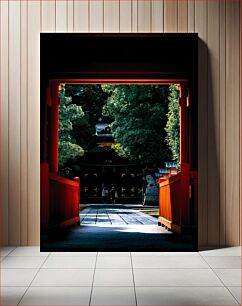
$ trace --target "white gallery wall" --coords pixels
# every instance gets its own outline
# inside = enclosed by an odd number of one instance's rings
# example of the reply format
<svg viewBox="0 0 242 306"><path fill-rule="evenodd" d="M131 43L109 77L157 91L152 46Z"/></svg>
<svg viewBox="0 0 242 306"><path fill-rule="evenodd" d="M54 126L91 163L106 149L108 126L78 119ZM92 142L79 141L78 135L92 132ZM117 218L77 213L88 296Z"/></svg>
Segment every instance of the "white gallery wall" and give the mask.
<svg viewBox="0 0 242 306"><path fill-rule="evenodd" d="M0 122L1 210L1 236L3 245L39 245L40 191L40 40L40 32L122 32L198 32L200 38L199 47L199 117L199 246L210 246L239 245L240 238L240 100L240 0L87 0L0 0L1 45L0 86L1 99Z"/></svg>

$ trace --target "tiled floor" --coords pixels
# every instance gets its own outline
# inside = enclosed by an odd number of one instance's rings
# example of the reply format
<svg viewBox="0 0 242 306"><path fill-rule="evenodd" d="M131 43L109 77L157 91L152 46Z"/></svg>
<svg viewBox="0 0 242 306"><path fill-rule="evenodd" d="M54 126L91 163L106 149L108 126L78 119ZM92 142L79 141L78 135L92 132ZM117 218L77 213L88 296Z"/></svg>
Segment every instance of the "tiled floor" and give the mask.
<svg viewBox="0 0 242 306"><path fill-rule="evenodd" d="M237 247L193 253L180 252L174 253L129 252L121 253L110 253L106 252L100 253L88 252L84 253L40 253L37 247L25 247L13 248L7 247L1 249L1 298L0 305L121 305L195 305L239 305L241 292L241 260L240 247Z"/></svg>

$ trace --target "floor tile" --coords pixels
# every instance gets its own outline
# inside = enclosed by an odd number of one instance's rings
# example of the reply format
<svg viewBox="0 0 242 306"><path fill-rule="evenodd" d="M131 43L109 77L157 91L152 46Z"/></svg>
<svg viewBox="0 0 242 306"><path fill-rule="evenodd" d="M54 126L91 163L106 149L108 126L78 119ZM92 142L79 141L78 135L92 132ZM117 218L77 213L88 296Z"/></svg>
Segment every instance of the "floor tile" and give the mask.
<svg viewBox="0 0 242 306"><path fill-rule="evenodd" d="M225 287L195 287L191 288L187 287L154 287L156 288L148 287L136 287L137 304L138 306L143 305L193 305L237 305L237 302Z"/></svg>
<svg viewBox="0 0 242 306"><path fill-rule="evenodd" d="M66 287L71 286L91 286L92 284L94 269L41 269L32 284L32 286L66 286Z"/></svg>
<svg viewBox="0 0 242 306"><path fill-rule="evenodd" d="M15 287L20 286L26 287L24 286L29 286L32 281L37 273L38 271L38 269L1 269L1 286L11 286Z"/></svg>
<svg viewBox="0 0 242 306"><path fill-rule="evenodd" d="M25 257L20 256L16 257L13 257L9 256L4 259L5 260L1 263L1 267L4 268L40 268L46 259L45 257L36 257L38 256L30 257L31 256Z"/></svg>
<svg viewBox="0 0 242 306"><path fill-rule="evenodd" d="M161 256L163 257L157 256L133 256L132 259L133 267L136 268L209 268L209 265L200 257L193 256L191 257L187 257L183 256L177 257L173 256L169 257Z"/></svg>
<svg viewBox="0 0 242 306"><path fill-rule="evenodd" d="M45 256L45 257L49 255L49 252L40 252L40 247L18 247L12 252L11 252L9 256L41 256Z"/></svg>
<svg viewBox="0 0 242 306"><path fill-rule="evenodd" d="M215 272L222 281L223 282L225 286L241 286L241 270L239 269L214 269Z"/></svg>
<svg viewBox="0 0 242 306"><path fill-rule="evenodd" d="M93 287L91 302L91 306L96 305L126 305L132 305L132 306L136 305L134 287Z"/></svg>
<svg viewBox="0 0 242 306"><path fill-rule="evenodd" d="M43 266L43 268L71 268L69 269L76 268L94 268L95 266L96 257L93 256L89 257L83 257L85 256L77 257L62 257L50 256L52 257L48 257Z"/></svg>
<svg viewBox="0 0 242 306"><path fill-rule="evenodd" d="M24 296L20 304L21 305L89 305L90 296L91 292L91 287L52 287L30 287L27 292Z"/></svg>
<svg viewBox="0 0 242 306"><path fill-rule="evenodd" d="M131 255L131 253L129 252L98 252L98 257L103 257L107 256L108 257L130 257Z"/></svg>
<svg viewBox="0 0 242 306"><path fill-rule="evenodd" d="M97 269L95 270L94 281L94 286L120 286L118 287L127 286L134 286L133 282L132 269Z"/></svg>
<svg viewBox="0 0 242 306"><path fill-rule="evenodd" d="M51 252L50 257L54 256L57 257L95 257L97 256L97 252Z"/></svg>
<svg viewBox="0 0 242 306"><path fill-rule="evenodd" d="M239 246L235 246L237 247L231 247L216 249L204 251L200 251L199 254L202 256L241 256L241 247Z"/></svg>
<svg viewBox="0 0 242 306"><path fill-rule="evenodd" d="M221 282L212 270L208 269L134 269L135 286L223 286Z"/></svg>
<svg viewBox="0 0 242 306"><path fill-rule="evenodd" d="M16 247L0 247L0 254L2 257L5 256L9 255L9 253L13 251Z"/></svg>
<svg viewBox="0 0 242 306"><path fill-rule="evenodd" d="M131 256L134 257L140 257L138 256L147 257L151 257L149 256L156 257L169 257L167 256L181 257L185 256L186 257L191 257L196 256L194 257L199 257L199 253L197 252L131 252Z"/></svg>
<svg viewBox="0 0 242 306"><path fill-rule="evenodd" d="M131 263L131 258L127 256L116 256L112 257L108 256L102 256L97 258L96 268L132 268Z"/></svg>
<svg viewBox="0 0 242 306"><path fill-rule="evenodd" d="M229 290L234 297L235 297L239 304L242 304L241 301L242 303L241 299L241 295L242 287L228 287Z"/></svg>
<svg viewBox="0 0 242 306"><path fill-rule="evenodd" d="M18 305L27 288L28 287L1 287L0 289L1 301L1 305Z"/></svg>
<svg viewBox="0 0 242 306"><path fill-rule="evenodd" d="M239 256L203 256L204 260L208 263L210 267L215 268L236 268L240 269L241 267L241 257Z"/></svg>

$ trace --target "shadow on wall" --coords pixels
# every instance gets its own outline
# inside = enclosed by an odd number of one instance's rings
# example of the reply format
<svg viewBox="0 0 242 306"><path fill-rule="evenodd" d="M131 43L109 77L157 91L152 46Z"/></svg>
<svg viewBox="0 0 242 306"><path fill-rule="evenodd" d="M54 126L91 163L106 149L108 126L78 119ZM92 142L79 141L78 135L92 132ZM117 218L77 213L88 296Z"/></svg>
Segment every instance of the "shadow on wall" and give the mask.
<svg viewBox="0 0 242 306"><path fill-rule="evenodd" d="M220 187L221 182L220 163L220 122L219 87L218 82L214 83L213 80L219 80L219 75L213 75L215 70L212 65L216 65L217 60L204 42L200 38L198 41L198 95L199 99L198 104L198 164L199 181L198 220L199 224L197 228L202 229L199 233L199 245L207 245L220 246L224 244L224 243L220 241L220 232L225 230L225 224L220 224Z"/></svg>

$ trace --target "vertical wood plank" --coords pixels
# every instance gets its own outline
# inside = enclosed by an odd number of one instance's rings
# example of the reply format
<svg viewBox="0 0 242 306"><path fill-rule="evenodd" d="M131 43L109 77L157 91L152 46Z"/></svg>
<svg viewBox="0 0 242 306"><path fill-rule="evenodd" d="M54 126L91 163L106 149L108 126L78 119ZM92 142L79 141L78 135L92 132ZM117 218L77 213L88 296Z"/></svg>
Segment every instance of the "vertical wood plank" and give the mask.
<svg viewBox="0 0 242 306"><path fill-rule="evenodd" d="M220 79L220 139L220 157L219 155L220 161L219 165L220 171L220 246L225 246L226 236L226 136L225 138L226 132L226 72L226 52L225 54L226 46L225 44L226 40L226 11L225 6L226 0L221 0L220 3Z"/></svg>
<svg viewBox="0 0 242 306"><path fill-rule="evenodd" d="M120 32L131 32L132 26L132 4L131 0L121 0L120 3Z"/></svg>
<svg viewBox="0 0 242 306"><path fill-rule="evenodd" d="M151 15L152 21L151 29L152 27L152 32L156 32L161 33L164 31L164 1L162 0L152 0L152 11Z"/></svg>
<svg viewBox="0 0 242 306"><path fill-rule="evenodd" d="M131 24L132 32L137 32L138 30L138 0L132 0L132 7L131 9L132 13Z"/></svg>
<svg viewBox="0 0 242 306"><path fill-rule="evenodd" d="M198 186L198 197L199 195L198 202L198 246L206 246L208 241L208 226L207 187L207 169L208 165L207 146L207 139L208 135L207 124L208 123L207 114L208 109L207 102L208 95L207 94L207 48L206 44L207 40L207 0L202 1L195 1L195 31L199 33L198 58L198 150L199 154L198 159L198 171L199 175Z"/></svg>
<svg viewBox="0 0 242 306"><path fill-rule="evenodd" d="M21 151L21 161L20 159L21 167L21 182L20 180L21 188L21 245L27 245L27 239L28 235L27 228L27 212L28 190L27 183L28 185L27 176L28 163L27 154L28 147L27 138L27 128L28 130L27 121L27 90L28 86L27 71L27 0L20 1L21 5L21 59L20 69L21 71L20 84L21 88L20 105L20 110L21 124L20 129Z"/></svg>
<svg viewBox="0 0 242 306"><path fill-rule="evenodd" d="M188 0L188 32L194 32L195 30L195 0Z"/></svg>
<svg viewBox="0 0 242 306"><path fill-rule="evenodd" d="M178 32L187 32L188 30L188 1L190 0L178 0Z"/></svg>
<svg viewBox="0 0 242 306"><path fill-rule="evenodd" d="M229 246L239 244L239 228L240 220L239 199L240 190L239 192L240 180L239 170L240 160L240 136L239 129L240 127L239 122L240 104L240 61L239 63L240 57L240 32L239 15L240 13L239 0L226 2L226 245Z"/></svg>
<svg viewBox="0 0 242 306"><path fill-rule="evenodd" d="M119 17L120 19L119 12L119 0L104 0L104 32L119 32L120 28L120 22Z"/></svg>
<svg viewBox="0 0 242 306"><path fill-rule="evenodd" d="M56 0L41 0L41 31L44 32L55 32L56 28Z"/></svg>
<svg viewBox="0 0 242 306"><path fill-rule="evenodd" d="M103 32L104 28L104 24L103 15L104 15L103 10L104 3L102 2L105 0L91 0L90 3L90 32Z"/></svg>
<svg viewBox="0 0 242 306"><path fill-rule="evenodd" d="M164 31L167 32L177 32L178 30L178 1L182 1L180 0L164 0Z"/></svg>
<svg viewBox="0 0 242 306"><path fill-rule="evenodd" d="M74 0L74 32L88 32L89 30L89 1L87 0Z"/></svg>
<svg viewBox="0 0 242 306"><path fill-rule="evenodd" d="M208 1L208 37L207 41L208 47L208 174L207 172L208 188L208 245L215 246L219 246L220 212L220 198L219 193L220 169L219 165L220 147L219 138L220 140L220 98L219 91L220 93L219 84L219 32L219 1Z"/></svg>
<svg viewBox="0 0 242 306"><path fill-rule="evenodd" d="M40 54L40 21L40 0L36 0L34 1L28 1L28 81L29 79L28 86L28 212L28 245L39 245L40 231L40 176L40 132L40 77L40 68L39 64Z"/></svg>
<svg viewBox="0 0 242 306"><path fill-rule="evenodd" d="M68 28L68 32L73 32L74 28L74 11L73 13L74 5L73 0L67 0L67 18Z"/></svg>
<svg viewBox="0 0 242 306"><path fill-rule="evenodd" d="M66 32L67 30L67 1L65 0L56 0L56 32Z"/></svg>
<svg viewBox="0 0 242 306"><path fill-rule="evenodd" d="M10 245L20 245L20 235L21 231L20 224L20 209L21 211L20 194L20 2L16 1L9 1L9 181L11 188L9 195L9 218L11 221L9 225L9 241Z"/></svg>
<svg viewBox="0 0 242 306"><path fill-rule="evenodd" d="M151 0L139 0L138 3L138 32L151 32Z"/></svg>
<svg viewBox="0 0 242 306"><path fill-rule="evenodd" d="M240 215L239 230L239 245L242 246L242 199L242 85L241 87L242 81L242 4L240 0L239 4L240 12L239 18L240 16L239 25L240 23L239 29L240 29L239 33L240 37L240 55L239 59L240 63L239 69L240 73L240 81L239 79L240 85L240 105L239 103L240 109L240 123L239 121L240 127L239 131L240 143L240 148L239 146L240 152L239 158L240 166L240 173L239 196L240 201L239 206Z"/></svg>
<svg viewBox="0 0 242 306"><path fill-rule="evenodd" d="M1 58L0 73L1 87L0 93L1 97L0 110L0 141L1 148L0 152L1 162L0 166L1 171L0 175L1 179L0 189L1 191L0 195L1 203L1 229L1 244L5 245L9 245L9 235L8 231L9 217L8 208L9 210L9 166L9 136L8 132L9 120L8 122L9 113L8 109L9 105L8 84L9 75L8 72L9 67L8 66L8 50L9 52L8 45L9 41L8 32L8 8L8 1L0 1L1 15L1 41L0 39L1 47Z"/></svg>

